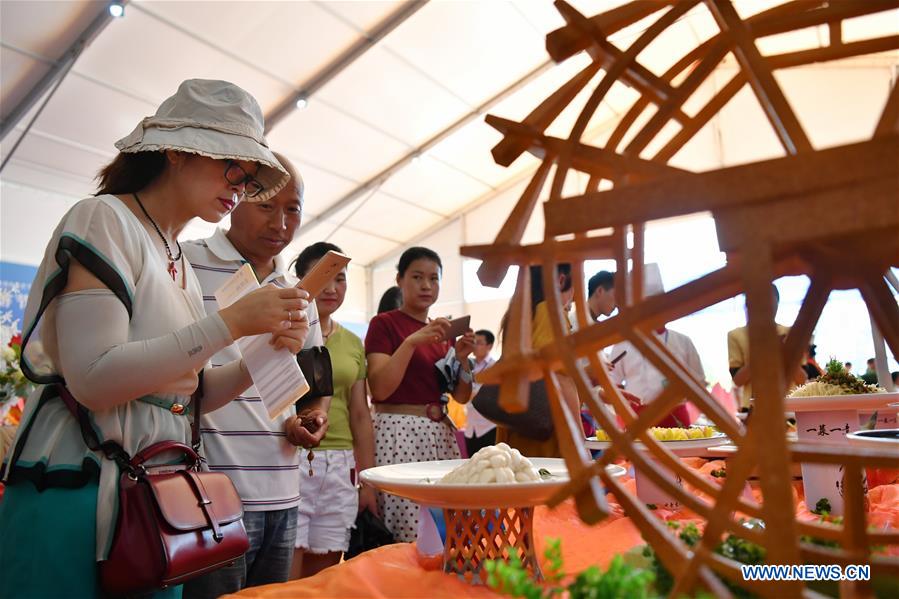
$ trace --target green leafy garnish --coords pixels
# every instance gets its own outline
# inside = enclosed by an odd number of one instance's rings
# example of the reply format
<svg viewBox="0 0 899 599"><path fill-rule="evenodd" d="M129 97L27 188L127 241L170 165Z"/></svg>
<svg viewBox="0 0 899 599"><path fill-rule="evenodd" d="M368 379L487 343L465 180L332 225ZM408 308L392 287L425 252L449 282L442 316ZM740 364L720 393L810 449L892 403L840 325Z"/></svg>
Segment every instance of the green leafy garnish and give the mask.
<svg viewBox="0 0 899 599"><path fill-rule="evenodd" d="M860 378L850 373L846 372L842 363L838 360L832 359L827 363L824 374L818 377L817 381L841 387L848 394L861 394L876 393L883 390L874 385L870 385Z"/></svg>
<svg viewBox="0 0 899 599"><path fill-rule="evenodd" d="M565 587L560 584L564 577L561 544L558 539L549 539L546 551L545 585L535 583L530 574L523 566L517 552L512 551L508 563L501 560L489 560L483 565L488 573L488 586L494 590L510 596L531 599L549 599L561 596L566 592L571 599L618 599L623 597L639 599L648 599L656 596L652 589L653 575L650 571L625 562L621 555L616 555L605 572L596 566L591 566L576 575L574 581Z"/></svg>
<svg viewBox="0 0 899 599"><path fill-rule="evenodd" d="M719 468L721 469L712 470L710 473L712 477L719 478L726 478L726 469L724 468Z"/></svg>
<svg viewBox="0 0 899 599"><path fill-rule="evenodd" d="M546 480L553 477L552 473L548 470L544 468L540 468L538 471L538 475L539 475L541 479Z"/></svg>
<svg viewBox="0 0 899 599"><path fill-rule="evenodd" d="M715 553L746 564L764 564L765 552L764 548L730 533L715 547ZM674 578L658 558L651 546L647 545L643 548L643 555L648 558L656 579L655 589L663 595L667 595L674 586ZM689 547L693 547L698 544L702 536L699 530L694 523L688 523L682 527L677 521L669 521L667 526L678 533L679 538ZM751 593L726 579L722 579L724 583L735 596L744 599L755 597Z"/></svg>
<svg viewBox="0 0 899 599"><path fill-rule="evenodd" d="M621 555L616 555L612 560L606 572L602 572L598 567L594 566L589 567L577 575L573 583L568 586L569 596L573 599L616 599L625 597L639 599L647 599L655 595L649 590L654 577L650 571L638 569L625 563Z"/></svg>
<svg viewBox="0 0 899 599"><path fill-rule="evenodd" d="M817 546L833 548L840 548L841 544L839 541L823 539L818 537L814 537L809 535L803 535L799 538L801 542L809 543ZM834 517L830 517L828 511L822 511L820 515L818 522L823 523L842 524L843 518L838 516ZM823 500L826 503L827 499L823 499L818 502L819 506ZM829 509L829 502L827 506Z"/></svg>
<svg viewBox="0 0 899 599"><path fill-rule="evenodd" d="M814 513L820 515L827 515L833 510L829 501L826 497L818 500L815 506L814 510L810 510Z"/></svg>

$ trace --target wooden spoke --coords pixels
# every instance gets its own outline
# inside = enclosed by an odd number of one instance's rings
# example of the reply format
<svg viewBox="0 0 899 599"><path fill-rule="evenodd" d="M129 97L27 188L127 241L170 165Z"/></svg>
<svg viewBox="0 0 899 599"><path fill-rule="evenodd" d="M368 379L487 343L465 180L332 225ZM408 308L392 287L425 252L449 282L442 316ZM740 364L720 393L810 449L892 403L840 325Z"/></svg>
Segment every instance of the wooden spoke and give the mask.
<svg viewBox="0 0 899 599"><path fill-rule="evenodd" d="M571 165L576 169L596 177L614 180L629 174L638 181L684 172L683 170L637 158L623 156L612 151L580 143L571 143L567 140L542 134L537 131L519 123L490 115L486 119L487 123L502 133L516 136L520 139L531 139L528 151L538 158L544 159L548 156L558 156L563 147L569 147L572 155Z"/></svg>
<svg viewBox="0 0 899 599"><path fill-rule="evenodd" d="M554 372L548 370L545 376L549 402L558 441L565 457L570 476L575 476L582 471L588 471L593 461L583 442L583 432L579 414L572 413L563 397L562 383ZM596 477L590 477L584 487L575 493L575 501L580 517L589 524L595 523L608 516L609 512L605 499L605 492Z"/></svg>
<svg viewBox="0 0 899 599"><path fill-rule="evenodd" d="M786 151L790 154L812 151L811 145L787 100L757 48L747 26L741 20L728 0L708 0L708 5L721 30L730 34L735 44L734 52L764 111Z"/></svg>
<svg viewBox="0 0 899 599"><path fill-rule="evenodd" d="M668 82L654 74L635 60L640 51L644 48L662 31L693 7L699 0L684 0L674 5L640 37L626 53L621 51L607 40L605 34L591 21L578 12L563 0L557 0L555 4L558 10L567 21L588 36L591 42L587 49L596 64L600 64L607 73L607 77L614 79L618 78L642 92L645 96L660 104L664 103L672 97L674 90ZM689 118L679 109L673 116L680 121L685 121ZM620 71L614 68L620 64Z"/></svg>
<svg viewBox="0 0 899 599"><path fill-rule="evenodd" d="M593 17L591 20L597 29L609 35L642 19L674 3L677 0L663 0L658 2L633 2ZM561 62L579 52L587 49L593 41L577 27L569 24L565 27L556 30L547 35L546 47L551 57L557 62Z"/></svg>
<svg viewBox="0 0 899 599"><path fill-rule="evenodd" d="M615 226L640 221L674 217L706 210L717 211L751 203L768 202L772 196L789 198L807 195L812 191L856 186L861 182L886 180L894 186L899 170L896 151L899 134L879 139L828 149L805 155L793 156L695 174L675 174L655 181L566 198L564 204L547 204L545 211L547 232L552 236Z"/></svg>
<svg viewBox="0 0 899 599"><path fill-rule="evenodd" d="M877 138L885 137L899 133L899 80L893 86L875 130L874 137Z"/></svg>
<svg viewBox="0 0 899 599"><path fill-rule="evenodd" d="M583 236L578 238L559 241L554 240L545 244L513 246L489 245L463 246L460 251L461 255L472 258L487 260L493 259L521 266L542 264L542 253L546 245L551 246L557 257L559 262L563 263L578 260L610 259L614 257L614 238L610 236L589 237Z"/></svg>
<svg viewBox="0 0 899 599"><path fill-rule="evenodd" d="M679 111L686 101L711 74L725 56L728 50L725 40L723 39L710 46L707 53L702 57L699 63L685 80L664 104L660 105L657 111L646 125L633 139L626 148L626 153L633 155L638 155L662 129L675 113ZM690 119L685 119L684 123L689 123Z"/></svg>
<svg viewBox="0 0 899 599"><path fill-rule="evenodd" d="M496 238L495 245L502 247L511 247L520 243L530 218L536 205L552 164L552 160L546 159L540 166L498 234ZM498 287L502 281L510 265L510 261L499 258L485 257L477 272L478 277L482 284L487 286Z"/></svg>
<svg viewBox="0 0 899 599"><path fill-rule="evenodd" d="M774 322L774 300L770 288L773 275L770 255L767 247L750 248L754 259L743 261L743 277L746 283L746 298L748 318L749 347L752 358L752 386L756 399L751 427L765 427L766 442L759 447L758 456L761 488L765 499L763 508L765 523L766 546L770 563L786 564L798 563L792 493L787 483L790 479L788 464L782 458L787 454L786 429L784 415L784 395L786 387L782 366L782 344L778 337Z"/></svg>
<svg viewBox="0 0 899 599"><path fill-rule="evenodd" d="M810 286L804 299L798 315L790 331L784 344L784 366L785 376L800 364L803 353L807 348L811 336L825 306L831 290L828 277L824 275L812 276Z"/></svg>
<svg viewBox="0 0 899 599"><path fill-rule="evenodd" d="M795 67L820 62L824 62L857 56L890 51L899 47L899 36L894 35L844 44L775 55L766 57L765 61L771 69L779 69Z"/></svg>
<svg viewBox="0 0 899 599"><path fill-rule="evenodd" d="M669 160L690 140L740 91L747 81L741 71L733 77L713 98L710 102L703 107L690 121L686 123L658 153L654 158L656 160L665 161Z"/></svg>
<svg viewBox="0 0 899 599"><path fill-rule="evenodd" d="M531 329L530 306L531 301L530 286L530 270L522 267L519 271L515 295L509 310L509 315L504 328L505 340L503 344L504 353L508 352L511 359L526 354L531 348ZM529 394L529 381L527 377L523 377L516 373L511 373L502 377L499 396L499 405L509 413L521 412L527 409Z"/></svg>
<svg viewBox="0 0 899 599"><path fill-rule="evenodd" d="M881 275L877 276L870 275L860 288L862 296L882 335L893 353L894 359L899 360L899 307L895 298Z"/></svg>
<svg viewBox="0 0 899 599"><path fill-rule="evenodd" d="M518 286L510 308L510 334L501 362L478 376L479 382L502 382L501 401L511 410L526 409L527 382L542 376L546 382L558 440L572 478L550 501L552 505L574 495L581 517L592 522L607 515L600 479L675 576L674 596L706 589L720 597L731 596L729 583L765 597L800 596L805 590L801 582L743 581L739 564L714 552L723 533L765 546L769 563L870 564L874 573L899 574L899 557L871 554L871 546L899 543L897 530L867 531L862 478L865 467L899 468L897 452L788 442L783 414L787 375L798 362L832 290L859 288L871 315L894 354L899 359L899 305L882 275L899 262L899 86L892 89L870 140L816 152L773 75L776 70L899 49L899 35L844 40L844 21L898 7L899 0L869 0L853 2L789 1L742 20L729 0L703 0L722 31L686 52L659 76L636 60L648 45L694 8L695 2L634 2L589 18L560 0L555 3L568 25L547 35L547 48L557 61L587 50L592 62L519 122L491 116L486 121L505 137L494 149L495 160L505 165L526 150L544 161L493 243L463 248L462 255L483 259L480 275L495 285L510 264L520 265ZM745 292L755 408L748 429L742 429L671 351L649 331ZM696 174L672 168L669 162L749 83L788 156ZM721 250L727 253L727 266L668 292L645 298L643 283L646 222L702 212L712 212ZM719 484L691 469L649 433L649 427L681 401L690 401L712 419L738 447L728 464L728 477ZM795 520L790 463L841 465L844 471L845 520L843 526ZM578 274L590 258L615 259L617 314L600 322L590 322L583 279L573 282L578 329L570 333L551 265L567 261ZM689 550L604 467L619 456L705 524L702 542ZM637 415L614 383L597 352L626 339L670 384ZM770 286L775 277L805 274L812 280L799 314L784 342L776 332ZM584 132L615 82L631 86L639 95L621 117L603 148L584 143ZM541 264L554 342L535 350L530 345L529 265ZM830 42L824 47L763 56L755 45L759 38L820 26L828 27ZM690 117L683 108L731 51L741 69ZM589 459L574 405L586 405L612 442L598 460ZM523 230L549 175L550 164L556 166L544 211L544 242L522 246ZM547 127L578 94L591 91L567 138L546 135ZM623 51L608 36L647 17L647 28ZM565 180L575 171L591 176L584 192L564 198ZM762 492L758 501L741 498L744 482L755 469ZM798 535L840 543L838 550L803 542ZM737 518L747 516L764 520L765 529L745 528ZM842 585L842 595L866 595L869 586ZM680 127L665 144L659 137L673 121ZM640 156L655 142L660 148L650 160ZM597 191L601 179L615 183L612 191ZM815 226L798 226L812 212Z"/></svg>
<svg viewBox="0 0 899 599"><path fill-rule="evenodd" d="M828 24L829 42L830 46L839 46L843 45L842 32L842 21L833 21Z"/></svg>
<svg viewBox="0 0 899 599"><path fill-rule="evenodd" d="M655 336L635 329L629 337L635 347L671 384L666 389L676 389L681 395L680 400L686 399L698 405L708 416L712 417L719 429L738 445L742 443L744 435L735 424L732 417L726 414L723 409L709 394L705 389L703 382L697 381L692 373L688 371L663 343ZM672 404L669 408L676 407Z"/></svg>
<svg viewBox="0 0 899 599"><path fill-rule="evenodd" d="M705 553L711 552L717 544L722 533L726 530L732 516L731 506L737 502L744 485L749 476L755 461L754 451L750 448L756 447L758 436L757 432L747 438L743 449L732 459L728 460L727 475L703 534L699 549ZM677 588L673 589L672 593L676 596L692 586L699 569L700 563L699 559L695 556L688 561Z"/></svg>
<svg viewBox="0 0 899 599"><path fill-rule="evenodd" d="M747 19L746 23L753 37L760 37L793 31L884 11L899 7L899 0L868 0L856 2L830 2L822 3L797 0L773 8L765 13Z"/></svg>
<svg viewBox="0 0 899 599"><path fill-rule="evenodd" d="M595 75L599 70L599 64L591 63L542 103L523 120L522 124L541 132L549 126ZM520 140L512 136L507 136L493 148L492 154L497 164L508 166L524 152L529 148L529 139Z"/></svg>

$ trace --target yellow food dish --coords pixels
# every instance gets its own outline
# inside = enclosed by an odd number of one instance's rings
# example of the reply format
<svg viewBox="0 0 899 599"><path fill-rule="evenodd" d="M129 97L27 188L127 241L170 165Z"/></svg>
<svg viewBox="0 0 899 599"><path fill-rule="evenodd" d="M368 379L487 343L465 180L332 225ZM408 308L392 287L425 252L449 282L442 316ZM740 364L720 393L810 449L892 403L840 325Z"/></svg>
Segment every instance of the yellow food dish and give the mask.
<svg viewBox="0 0 899 599"><path fill-rule="evenodd" d="M711 438L717 434L717 430L711 426L698 426L687 428L674 428L654 427L649 429L654 438L659 441L682 441ZM609 436L602 430L597 430L596 435L597 441L610 441Z"/></svg>

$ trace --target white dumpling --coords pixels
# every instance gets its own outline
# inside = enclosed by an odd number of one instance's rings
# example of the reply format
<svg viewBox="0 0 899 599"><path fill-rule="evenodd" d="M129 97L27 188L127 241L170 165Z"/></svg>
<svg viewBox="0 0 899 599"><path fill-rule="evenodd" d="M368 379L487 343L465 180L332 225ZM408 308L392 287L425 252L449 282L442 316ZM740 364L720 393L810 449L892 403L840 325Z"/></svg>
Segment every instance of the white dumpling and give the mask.
<svg viewBox="0 0 899 599"><path fill-rule="evenodd" d="M534 482L539 479L529 470L520 470L515 473L515 478L516 482Z"/></svg>
<svg viewBox="0 0 899 599"><path fill-rule="evenodd" d="M494 469L488 469L483 471L479 474L476 482L482 484L491 483L496 481L496 473Z"/></svg>
<svg viewBox="0 0 899 599"><path fill-rule="evenodd" d="M540 478L532 463L517 450L504 443L482 448L461 465L445 475L441 480L443 482L465 484L478 484L532 482L539 481Z"/></svg>
<svg viewBox="0 0 899 599"><path fill-rule="evenodd" d="M490 463L493 468L504 468L509 466L510 462L509 455L504 453L499 453L501 454L494 455L490 457Z"/></svg>
<svg viewBox="0 0 899 599"><path fill-rule="evenodd" d="M503 467L495 470L496 474L496 478L497 482L504 483L512 483L516 481L515 474L511 469L507 467Z"/></svg>

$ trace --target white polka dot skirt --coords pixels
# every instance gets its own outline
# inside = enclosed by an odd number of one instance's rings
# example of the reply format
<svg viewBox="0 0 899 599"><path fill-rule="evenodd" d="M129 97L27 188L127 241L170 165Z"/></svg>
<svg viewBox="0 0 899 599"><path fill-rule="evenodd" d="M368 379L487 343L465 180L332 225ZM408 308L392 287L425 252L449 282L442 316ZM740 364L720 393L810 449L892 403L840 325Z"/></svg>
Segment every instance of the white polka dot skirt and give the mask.
<svg viewBox="0 0 899 599"><path fill-rule="evenodd" d="M374 420L375 438L375 461L377 466L402 463L451 459L460 459L461 455L453 429L445 422L435 422L425 417L406 415L377 413ZM379 493L378 499L379 507L386 526L393 534L396 542L414 542L417 536L419 508L417 504L390 494Z"/></svg>

